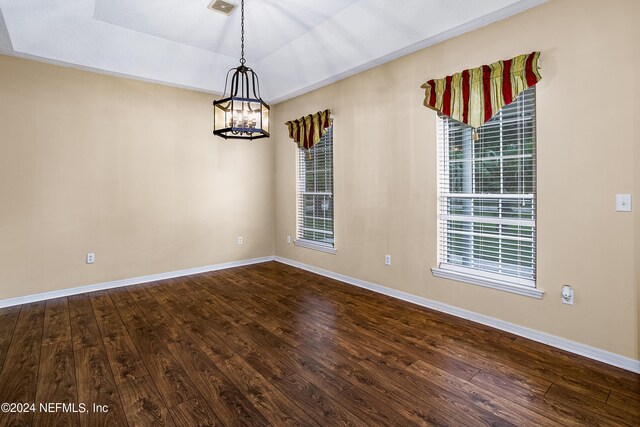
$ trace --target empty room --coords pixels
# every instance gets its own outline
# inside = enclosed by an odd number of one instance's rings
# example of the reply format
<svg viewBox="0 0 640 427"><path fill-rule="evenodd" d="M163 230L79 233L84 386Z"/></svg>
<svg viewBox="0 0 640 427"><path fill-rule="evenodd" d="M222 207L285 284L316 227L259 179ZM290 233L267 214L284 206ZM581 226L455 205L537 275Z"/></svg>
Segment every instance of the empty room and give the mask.
<svg viewBox="0 0 640 427"><path fill-rule="evenodd" d="M55 0L0 0L0 426L631 426L640 426L640 218L634 205L640 203L640 1L634 0Z"/></svg>

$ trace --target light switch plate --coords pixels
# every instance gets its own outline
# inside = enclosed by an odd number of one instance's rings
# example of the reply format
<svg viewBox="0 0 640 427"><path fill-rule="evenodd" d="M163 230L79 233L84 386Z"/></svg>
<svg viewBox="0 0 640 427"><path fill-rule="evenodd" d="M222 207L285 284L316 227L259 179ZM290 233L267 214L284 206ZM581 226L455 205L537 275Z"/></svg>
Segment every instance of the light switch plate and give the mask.
<svg viewBox="0 0 640 427"><path fill-rule="evenodd" d="M616 197L616 211L621 212L631 212L632 210L632 203L631 194L617 194Z"/></svg>

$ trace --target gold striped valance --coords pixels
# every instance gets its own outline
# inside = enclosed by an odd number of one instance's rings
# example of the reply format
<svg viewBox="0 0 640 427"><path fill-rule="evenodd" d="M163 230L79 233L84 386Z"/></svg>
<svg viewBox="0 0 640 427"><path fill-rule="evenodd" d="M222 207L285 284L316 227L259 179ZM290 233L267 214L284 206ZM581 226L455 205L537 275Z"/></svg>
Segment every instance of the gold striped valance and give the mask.
<svg viewBox="0 0 640 427"><path fill-rule="evenodd" d="M538 68L539 51L528 54L524 54L508 60L499 61L492 64L466 70L441 79L432 79L420 86L425 89L425 97L423 105L477 129L499 112L502 107L509 104L524 90L534 85L541 80Z"/></svg>
<svg viewBox="0 0 640 427"><path fill-rule="evenodd" d="M317 113L305 116L296 120L286 122L289 132L289 136L297 143L300 148L309 149L313 147L325 134L330 125L330 117L331 111L328 109Z"/></svg>

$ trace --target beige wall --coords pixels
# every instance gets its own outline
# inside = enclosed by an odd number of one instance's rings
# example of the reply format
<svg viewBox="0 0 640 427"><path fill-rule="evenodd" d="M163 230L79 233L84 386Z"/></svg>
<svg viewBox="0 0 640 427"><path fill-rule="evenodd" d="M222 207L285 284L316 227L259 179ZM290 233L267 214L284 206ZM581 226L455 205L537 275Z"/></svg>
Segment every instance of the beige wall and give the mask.
<svg viewBox="0 0 640 427"><path fill-rule="evenodd" d="M640 226L637 213L640 209L638 136L640 47L639 5L638 1L554 0L544 5L275 106L280 122L329 107L334 111L336 256L286 244L286 235L295 235L295 145L287 138L285 126L276 126L276 223L275 242L277 255L493 317L639 360L638 329ZM547 292L541 300L432 277L430 268L436 266L436 114L422 106L421 82L468 68L540 49L542 81L538 86L538 287ZM632 193L636 201L636 213L615 213L615 193ZM561 285L570 284L575 288L575 306L560 304ZM384 267L384 257L387 253L393 256L393 266Z"/></svg>
<svg viewBox="0 0 640 427"><path fill-rule="evenodd" d="M632 142L634 150L634 184L635 196L640 197L640 122L637 117L640 117L640 96L636 96L640 91L640 82L637 77L632 80L633 90L636 95L633 99L633 108L632 115L635 119L631 121L633 128L633 136L634 140ZM638 359L640 359L640 214L634 213L634 230L635 240L634 244L635 254L635 258L634 262L635 268L636 296L636 303L635 307L636 319L637 345ZM640 206L640 198L636 198L632 203L632 206L635 201L635 209L638 210ZM638 56L640 48L636 47L636 59Z"/></svg>
<svg viewBox="0 0 640 427"><path fill-rule="evenodd" d="M227 142L212 135L212 95L70 69L0 55L0 299L108 281L269 255L273 255L273 141ZM95 265L85 264L86 252L96 252ZM236 236L244 236L244 245L237 245Z"/></svg>
<svg viewBox="0 0 640 427"><path fill-rule="evenodd" d="M554 0L533 10L461 36L276 106L277 123L329 107L335 114L336 256L286 244L286 235L295 236L295 148L282 125L276 126L272 141L228 142L211 136L210 95L0 56L0 299L274 254L494 317L639 360L640 248L640 215L614 212L614 193L632 193L640 210L640 146L640 90L636 74L640 67L639 28L632 19L640 15L640 1ZM435 113L422 107L422 81L533 50L540 50L543 80L538 86L538 286L547 292L542 301L433 277L429 269L436 265L436 168ZM576 290L575 306L560 304L560 287L567 282ZM87 266L83 259L87 252L96 252L96 264ZM393 266L385 267L383 261L386 253L393 255ZM245 237L243 246L236 245L237 235Z"/></svg>

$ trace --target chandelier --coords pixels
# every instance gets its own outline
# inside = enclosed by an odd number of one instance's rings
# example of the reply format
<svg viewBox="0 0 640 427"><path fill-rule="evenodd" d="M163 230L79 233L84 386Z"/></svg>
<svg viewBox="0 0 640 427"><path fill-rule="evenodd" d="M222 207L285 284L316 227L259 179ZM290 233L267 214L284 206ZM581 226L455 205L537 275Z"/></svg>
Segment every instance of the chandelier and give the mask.
<svg viewBox="0 0 640 427"><path fill-rule="evenodd" d="M230 69L227 74L223 95L221 99L213 102L214 112L214 135L229 139L255 139L269 137L269 115L270 107L260 98L259 81L257 74L250 68L245 66L244 49L244 0L241 0L241 51L240 66ZM230 81L228 76L233 72ZM227 97L227 87L230 89Z"/></svg>

